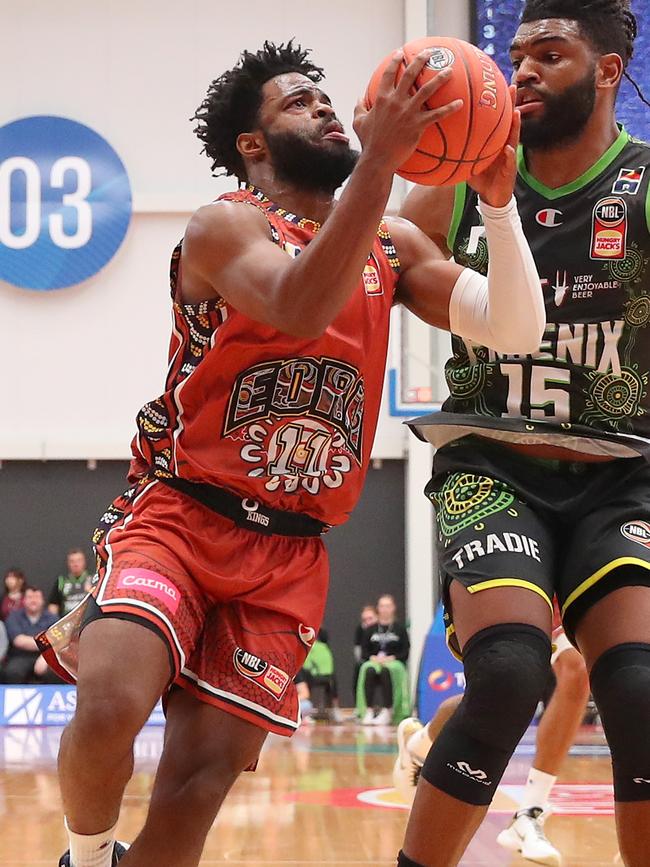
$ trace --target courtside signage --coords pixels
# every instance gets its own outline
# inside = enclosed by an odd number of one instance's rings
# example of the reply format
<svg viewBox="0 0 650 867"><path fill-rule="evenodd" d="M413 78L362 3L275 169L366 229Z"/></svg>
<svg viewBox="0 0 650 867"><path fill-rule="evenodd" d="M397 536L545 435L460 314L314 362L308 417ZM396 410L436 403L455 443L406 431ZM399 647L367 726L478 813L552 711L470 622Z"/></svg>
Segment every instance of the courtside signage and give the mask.
<svg viewBox="0 0 650 867"><path fill-rule="evenodd" d="M99 134L84 124L58 116L33 116L14 121L0 128L0 279L21 288L44 291L64 288L80 283L96 274L112 259L123 242L132 214L131 188L125 167L112 146Z"/></svg>
<svg viewBox="0 0 650 867"><path fill-rule="evenodd" d="M65 725L73 718L76 707L76 688L68 685L54 686L25 685L11 686L0 686L0 726L56 726ZM162 708L159 702L145 725L164 725L164 718Z"/></svg>

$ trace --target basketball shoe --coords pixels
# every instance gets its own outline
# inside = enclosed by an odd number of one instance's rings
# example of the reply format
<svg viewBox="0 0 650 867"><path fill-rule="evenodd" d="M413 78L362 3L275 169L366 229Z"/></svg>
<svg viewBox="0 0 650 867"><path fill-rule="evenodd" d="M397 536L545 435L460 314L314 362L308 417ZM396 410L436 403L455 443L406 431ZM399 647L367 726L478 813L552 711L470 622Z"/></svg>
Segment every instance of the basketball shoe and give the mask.
<svg viewBox="0 0 650 867"><path fill-rule="evenodd" d="M393 768L393 785L403 799L410 804L413 800L423 763L409 751L407 744L412 735L424 727L416 718L410 717L401 721L397 729L398 755Z"/></svg>
<svg viewBox="0 0 650 867"><path fill-rule="evenodd" d="M532 807L515 813L510 825L497 836L497 843L509 851L520 853L525 860L551 867L559 867L561 863L561 855L545 836L543 826L548 814L540 807Z"/></svg>
<svg viewBox="0 0 650 867"><path fill-rule="evenodd" d="M111 867L115 867L130 846L128 844L119 842L116 841L114 845ZM58 867L71 867L70 856L69 850L64 853L58 864Z"/></svg>

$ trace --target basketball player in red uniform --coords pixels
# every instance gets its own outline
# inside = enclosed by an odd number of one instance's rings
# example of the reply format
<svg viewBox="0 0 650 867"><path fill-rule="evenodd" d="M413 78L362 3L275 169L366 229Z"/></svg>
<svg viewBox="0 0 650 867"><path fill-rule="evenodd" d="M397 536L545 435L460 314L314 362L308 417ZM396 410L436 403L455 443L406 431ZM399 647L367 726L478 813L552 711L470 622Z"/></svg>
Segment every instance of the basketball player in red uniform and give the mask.
<svg viewBox="0 0 650 867"><path fill-rule="evenodd" d="M198 133L213 164L247 186L197 211L172 259L173 328L165 392L140 410L128 491L108 508L94 537L99 565L94 594L41 638L50 665L78 684L77 712L62 739L59 761L61 790L71 848L59 864L75 867L198 865L207 833L230 787L243 770L254 766L268 731L290 736L300 723L294 680L319 629L326 597L329 568L320 534L346 520L358 498L369 461L382 391L391 305L400 300L430 323L482 340L488 329L498 350L526 352L537 346L545 324L540 283L512 201L518 118L509 144L493 168L477 180L494 267L487 279L447 261L420 230L404 220L382 220L395 169L411 154L425 125L458 110L458 102L430 111L423 104L447 79L443 73L416 93L411 87L430 54L418 55L395 86L401 54L396 53L371 112L359 104L354 122L364 150L356 156L320 83L322 73L299 47L266 45L213 82L197 115ZM145 825L129 851L113 840L122 796L132 771L132 742L162 694L167 714L165 744ZM334 192L349 175L349 182L335 208Z"/></svg>

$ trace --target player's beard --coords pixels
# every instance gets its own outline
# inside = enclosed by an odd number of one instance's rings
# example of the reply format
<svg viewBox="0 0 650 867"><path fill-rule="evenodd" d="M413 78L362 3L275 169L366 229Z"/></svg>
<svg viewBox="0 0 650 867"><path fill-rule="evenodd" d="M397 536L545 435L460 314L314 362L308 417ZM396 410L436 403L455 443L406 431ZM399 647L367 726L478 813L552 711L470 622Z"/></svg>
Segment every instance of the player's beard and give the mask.
<svg viewBox="0 0 650 867"><path fill-rule="evenodd" d="M571 85L560 93L545 96L543 114L537 118L522 118L521 142L525 147L535 150L549 150L575 139L582 133L594 111L596 95L595 64L581 80Z"/></svg>
<svg viewBox="0 0 650 867"><path fill-rule="evenodd" d="M314 192L334 193L350 175L360 155L343 142L323 142L315 143L304 135L293 133L272 133L265 131L265 137L273 165L278 179L299 189Z"/></svg>

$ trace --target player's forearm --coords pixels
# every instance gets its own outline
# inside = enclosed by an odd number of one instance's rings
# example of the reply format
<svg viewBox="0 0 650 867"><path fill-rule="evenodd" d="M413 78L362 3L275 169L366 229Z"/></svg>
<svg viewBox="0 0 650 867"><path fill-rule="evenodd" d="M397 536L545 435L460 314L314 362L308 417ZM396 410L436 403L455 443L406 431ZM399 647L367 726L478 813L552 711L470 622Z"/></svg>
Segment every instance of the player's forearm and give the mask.
<svg viewBox="0 0 650 867"><path fill-rule="evenodd" d="M514 200L504 208L492 208L481 203L490 257L488 280L467 269L461 274L451 296L449 310L450 327L453 332L501 353L531 354L538 350L546 324L546 318L543 291L532 254L523 232Z"/></svg>
<svg viewBox="0 0 650 867"><path fill-rule="evenodd" d="M343 308L358 285L376 236L377 229L384 213L392 185L392 174L376 162L362 154L339 201L317 236L285 270L275 292L277 307L285 312L291 310L290 332L300 336L319 337Z"/></svg>

